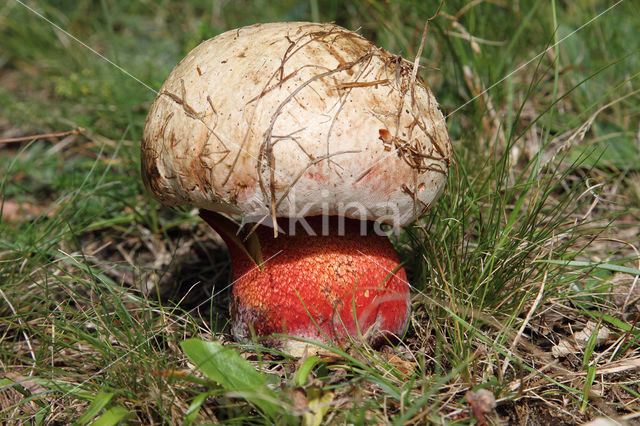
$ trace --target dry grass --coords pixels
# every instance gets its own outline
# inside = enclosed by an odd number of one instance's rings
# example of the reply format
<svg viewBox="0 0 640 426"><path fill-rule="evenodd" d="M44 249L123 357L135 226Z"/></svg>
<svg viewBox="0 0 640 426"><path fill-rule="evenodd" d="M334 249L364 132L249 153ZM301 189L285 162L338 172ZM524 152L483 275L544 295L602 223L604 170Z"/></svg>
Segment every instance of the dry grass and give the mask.
<svg viewBox="0 0 640 426"><path fill-rule="evenodd" d="M220 239L190 211L163 209L147 196L139 179L138 141L152 94L57 33L12 0L0 8L0 97L0 139L47 134L43 139L0 143L0 190L3 204L0 235L0 420L16 423L70 423L82 413L117 416L121 407L132 423L183 423L200 394L204 399L193 421L235 423L299 422L320 397L331 398L322 423L578 424L601 415L632 424L640 415L640 285L638 281L640 212L638 145L637 49L626 35L638 33L638 7L627 1L553 48L553 44L605 9L578 5L502 5L489 2L445 2L425 41L421 73L447 111L456 156L447 191L431 213L394 241L406 264L413 287L411 326L399 344L376 351L358 346L330 349L311 369L303 386L295 377L306 363L256 346L234 345L227 328L230 271ZM282 17L307 18L292 2L265 9L248 3L217 7L168 3L170 12L154 5L144 9L113 0L96 11L83 2L71 10L36 4L51 18L128 69L156 88L174 63L200 39L229 27ZM424 20L436 11L423 3L359 2L343 9L331 1L320 4L321 18L355 29L411 59L420 45ZM276 417L270 417L245 398L209 381L188 359L179 344L192 336L231 346L259 371L278 397ZM542 51L542 55L505 80L500 79ZM153 41L140 29L155 23ZM65 134L78 126L84 129L80 134Z"/></svg>

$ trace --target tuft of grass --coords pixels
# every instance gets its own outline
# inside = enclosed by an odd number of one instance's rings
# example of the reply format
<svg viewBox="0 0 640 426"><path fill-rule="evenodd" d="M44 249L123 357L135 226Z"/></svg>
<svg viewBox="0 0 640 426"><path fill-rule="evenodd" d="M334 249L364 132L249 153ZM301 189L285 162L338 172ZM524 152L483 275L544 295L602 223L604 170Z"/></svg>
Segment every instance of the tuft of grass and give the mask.
<svg viewBox="0 0 640 426"><path fill-rule="evenodd" d="M228 330L229 268L222 242L191 211L161 207L147 195L140 180L138 144L148 107L171 68L197 43L228 29L257 22L318 19L354 29L394 52L412 60L418 50L425 20L435 14L439 5L414 0L341 3L336 0L138 3L121 0L70 3L8 0L0 8L0 139L79 129L73 134L18 143L0 142L0 421L18 423L104 422L282 424L363 423L523 423L533 415L541 422L577 423L601 415L631 420L640 414L638 305L639 301L640 151L638 140L640 47L635 40L640 32L640 6L634 2L481 2L447 1L429 27L419 70L445 111L456 154L445 193L430 213L393 239L409 274L413 297L411 323L402 341L377 351L368 347L323 345L325 355L297 360L255 345L233 344ZM484 388L496 398L497 408L483 411L474 401ZM93 52L65 34L62 29L90 47ZM58 30L33 12L60 26Z"/></svg>

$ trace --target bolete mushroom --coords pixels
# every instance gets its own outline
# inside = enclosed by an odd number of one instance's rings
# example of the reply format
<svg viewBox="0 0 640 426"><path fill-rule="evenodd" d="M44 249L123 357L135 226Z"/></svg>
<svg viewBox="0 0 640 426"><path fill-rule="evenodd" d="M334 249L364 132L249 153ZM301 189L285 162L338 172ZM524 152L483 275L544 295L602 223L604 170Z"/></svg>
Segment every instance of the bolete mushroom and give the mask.
<svg viewBox="0 0 640 426"><path fill-rule="evenodd" d="M414 64L337 25L296 22L260 24L229 31L201 43L176 66L163 85L148 114L142 138L142 175L147 188L156 199L166 205L190 204L199 208L201 216L222 236L229 249L233 270L232 327L236 339L246 341L257 335L264 343L298 355L306 346L298 340L272 336L278 334L327 342L365 341L375 346L389 337L404 333L410 312L409 289L398 255L378 225L381 221L400 228L424 214L444 188L452 150L445 123L434 96L414 71Z"/></svg>

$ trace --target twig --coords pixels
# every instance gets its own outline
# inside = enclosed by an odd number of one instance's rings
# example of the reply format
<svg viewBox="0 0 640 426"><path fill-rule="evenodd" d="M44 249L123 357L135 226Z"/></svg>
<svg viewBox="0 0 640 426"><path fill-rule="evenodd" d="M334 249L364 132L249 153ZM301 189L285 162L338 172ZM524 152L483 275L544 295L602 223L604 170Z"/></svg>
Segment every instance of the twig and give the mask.
<svg viewBox="0 0 640 426"><path fill-rule="evenodd" d="M14 143L28 141L43 139L64 137L69 135L80 134L85 130L79 127L73 130L64 132L43 134L28 136L18 137L14 138L0 139L0 144L9 143Z"/></svg>
<svg viewBox="0 0 640 426"><path fill-rule="evenodd" d="M442 0L439 5L437 10L434 15L426 20L425 23L419 48L415 58L414 65L412 73L411 81L412 85L415 84L417 73L419 67L419 63L426 37L428 26L429 23L438 16L445 0Z"/></svg>

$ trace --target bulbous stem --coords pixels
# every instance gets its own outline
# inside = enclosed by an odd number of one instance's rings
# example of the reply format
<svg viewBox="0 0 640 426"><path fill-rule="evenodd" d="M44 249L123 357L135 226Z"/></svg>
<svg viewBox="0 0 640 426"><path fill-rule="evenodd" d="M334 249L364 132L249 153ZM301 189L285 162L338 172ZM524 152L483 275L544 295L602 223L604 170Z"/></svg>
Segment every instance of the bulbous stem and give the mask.
<svg viewBox="0 0 640 426"><path fill-rule="evenodd" d="M286 339L270 337L274 332L325 342L343 343L349 339L378 345L387 337L403 335L410 312L409 291L405 272L393 247L387 237L373 232L373 223L335 217L312 217L301 221L277 219L282 232L274 239L272 227L260 226L256 229L265 263L260 268L234 243L222 235L229 247L233 272L233 299L231 307L233 332L236 340L247 341L254 335L265 338L263 344L287 349Z"/></svg>

